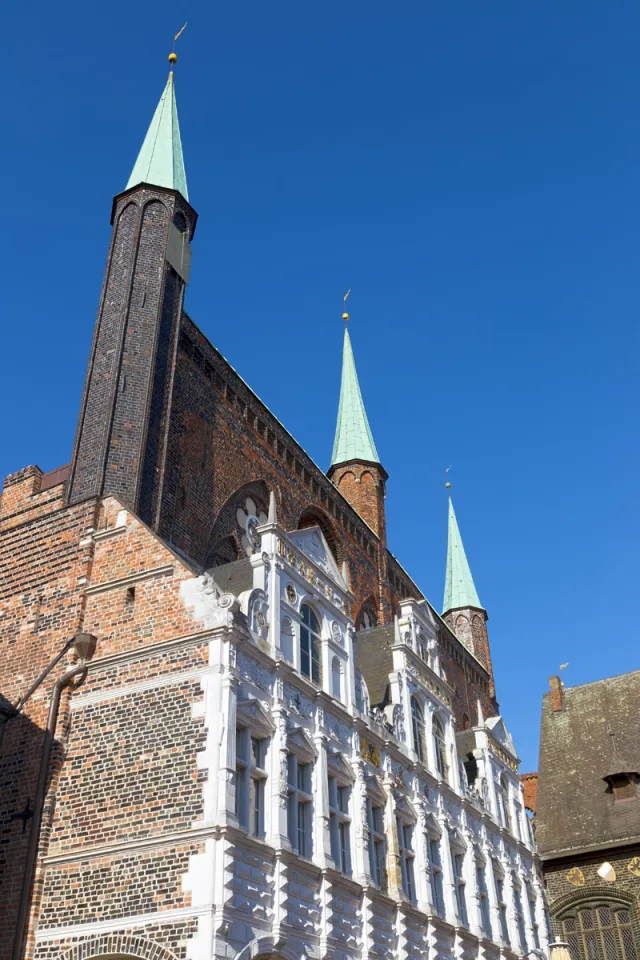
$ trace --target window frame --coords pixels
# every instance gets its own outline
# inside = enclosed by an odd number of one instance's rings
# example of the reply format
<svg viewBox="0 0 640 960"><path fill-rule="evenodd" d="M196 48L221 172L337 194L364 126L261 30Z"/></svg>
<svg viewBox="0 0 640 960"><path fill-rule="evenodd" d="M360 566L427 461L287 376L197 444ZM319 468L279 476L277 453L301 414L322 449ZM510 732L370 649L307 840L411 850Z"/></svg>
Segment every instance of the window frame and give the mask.
<svg viewBox="0 0 640 960"><path fill-rule="evenodd" d="M449 783L449 774L448 747L446 737L446 727L436 712L432 718L432 737L436 769L438 773L446 783Z"/></svg>
<svg viewBox="0 0 640 960"><path fill-rule="evenodd" d="M310 860L313 855L313 792L314 758L294 750L289 750L287 757L287 831L293 852L299 856ZM308 771L308 782L301 784L300 770ZM302 819L302 831L300 824Z"/></svg>
<svg viewBox="0 0 640 960"><path fill-rule="evenodd" d="M336 868L346 876L351 878L352 872L351 827L352 820L351 815L352 782L329 765L327 775L329 821L330 839L332 855ZM348 791L346 798L346 810L344 802L344 791Z"/></svg>
<svg viewBox="0 0 640 960"><path fill-rule="evenodd" d="M300 606L299 638L298 642L299 670L301 675L317 686L322 686L322 663L323 641L322 635L323 619L306 598ZM308 674L303 667L303 655L308 661ZM308 623L304 618L308 610ZM313 625L313 618L317 625L317 631ZM308 645L308 649L304 648Z"/></svg>
<svg viewBox="0 0 640 960"><path fill-rule="evenodd" d="M427 746L425 716L424 706L414 692L410 698L410 706L413 744L414 751L419 761L426 765L428 757Z"/></svg>
<svg viewBox="0 0 640 960"><path fill-rule="evenodd" d="M266 833L266 784L268 779L267 764L268 753L270 746L270 737L261 730L253 728L247 724L236 724L236 758L235 813L240 826L248 835L258 839L265 839ZM260 744L259 751L264 750L264 757L259 757L265 765L260 767L255 759L253 744Z"/></svg>
<svg viewBox="0 0 640 960"><path fill-rule="evenodd" d="M415 821L403 816L396 812L396 825L402 884L404 893L408 901L413 905L417 905L417 893L415 867L415 851L414 847L415 829Z"/></svg>
<svg viewBox="0 0 640 960"><path fill-rule="evenodd" d="M385 802L368 791L367 796L367 823L369 834L369 863L372 880L381 892L386 893L388 889L388 881L386 865L387 847L385 829ZM375 815L379 812L379 818Z"/></svg>
<svg viewBox="0 0 640 960"><path fill-rule="evenodd" d="M432 903L437 916L446 919L446 904L444 892L444 882L442 858L442 837L438 834L427 831L427 846L430 892ZM434 851L438 855L434 857Z"/></svg>

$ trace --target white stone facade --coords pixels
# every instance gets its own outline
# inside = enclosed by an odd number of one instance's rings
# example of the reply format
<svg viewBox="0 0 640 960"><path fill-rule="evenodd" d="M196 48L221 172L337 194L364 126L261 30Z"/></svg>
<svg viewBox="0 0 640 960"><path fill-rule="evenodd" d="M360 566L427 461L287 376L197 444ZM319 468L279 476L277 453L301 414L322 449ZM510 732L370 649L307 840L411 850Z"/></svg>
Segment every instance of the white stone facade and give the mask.
<svg viewBox="0 0 640 960"><path fill-rule="evenodd" d="M204 821L193 826L217 828L204 853L193 857L183 883L199 912L199 933L188 946L190 960L274 955L357 960L372 958L491 958L546 954L548 940L544 896L517 772L517 755L501 718L483 719L464 733L467 768L474 774L471 788L458 752L449 686L439 665L436 618L427 602L403 601L390 646L389 704L371 713L366 685L356 666L357 637L350 616L351 593L317 527L287 534L277 524L273 508L268 522L254 532L260 546L248 561L253 585L236 596L222 593L212 574L183 583L182 597L205 628L214 628L210 648L211 671L203 681L203 701L195 708L204 718L209 737L198 766L206 772Z"/></svg>

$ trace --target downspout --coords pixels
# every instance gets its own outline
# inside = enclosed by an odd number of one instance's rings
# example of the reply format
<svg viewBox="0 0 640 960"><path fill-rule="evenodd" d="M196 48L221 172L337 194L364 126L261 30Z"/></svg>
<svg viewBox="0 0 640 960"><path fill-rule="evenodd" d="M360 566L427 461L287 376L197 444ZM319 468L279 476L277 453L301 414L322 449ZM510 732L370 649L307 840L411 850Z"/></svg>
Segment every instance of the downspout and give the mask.
<svg viewBox="0 0 640 960"><path fill-rule="evenodd" d="M22 960L25 932L31 898L42 819L51 751L57 722L62 692L76 677L81 684L87 676L87 663L82 662L68 671L55 682L52 692L40 763L39 774L26 858L12 953L12 960Z"/></svg>

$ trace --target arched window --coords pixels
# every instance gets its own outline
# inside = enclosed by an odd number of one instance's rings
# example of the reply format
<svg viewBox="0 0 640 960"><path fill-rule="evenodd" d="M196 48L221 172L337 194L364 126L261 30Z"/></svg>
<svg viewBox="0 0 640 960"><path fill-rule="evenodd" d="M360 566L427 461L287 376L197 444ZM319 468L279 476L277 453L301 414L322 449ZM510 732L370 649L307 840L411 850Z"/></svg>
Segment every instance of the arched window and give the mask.
<svg viewBox="0 0 640 960"><path fill-rule="evenodd" d="M500 777L498 785L498 800L500 808L500 812L503 825L512 834L513 830L510 807L509 790L509 785L504 773Z"/></svg>
<svg viewBox="0 0 640 960"><path fill-rule="evenodd" d="M342 672L340 660L337 656L332 659L332 694L336 699L341 700L342 686L341 676Z"/></svg>
<svg viewBox="0 0 640 960"><path fill-rule="evenodd" d="M316 614L308 604L303 604L301 608L302 622L300 629L300 672L315 683L320 684L321 678L321 658L320 654L321 648L320 623Z"/></svg>
<svg viewBox="0 0 640 960"><path fill-rule="evenodd" d="M599 902L595 901L579 903L566 910L561 916L562 939L568 943L572 960L636 960L637 954L633 930L633 918L629 904L612 901Z"/></svg>
<svg viewBox="0 0 640 960"><path fill-rule="evenodd" d="M423 708L415 697L411 697L411 713L413 737L414 748L420 761L425 762L426 760L424 715Z"/></svg>
<svg viewBox="0 0 640 960"><path fill-rule="evenodd" d="M434 715L433 722L433 732L434 750L437 770L444 780L448 781L447 749L443 727L439 718Z"/></svg>

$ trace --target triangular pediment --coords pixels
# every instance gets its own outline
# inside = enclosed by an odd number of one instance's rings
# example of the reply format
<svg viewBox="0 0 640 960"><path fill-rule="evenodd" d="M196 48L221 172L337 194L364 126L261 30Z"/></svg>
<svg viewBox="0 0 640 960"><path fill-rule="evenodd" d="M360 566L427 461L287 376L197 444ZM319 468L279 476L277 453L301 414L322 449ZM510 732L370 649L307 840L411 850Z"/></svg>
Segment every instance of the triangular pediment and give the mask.
<svg viewBox="0 0 640 960"><path fill-rule="evenodd" d="M406 820L416 821L417 817L416 812L411 803L404 796L398 796L395 803L396 812L399 816Z"/></svg>
<svg viewBox="0 0 640 960"><path fill-rule="evenodd" d="M341 574L336 561L319 526L314 526L288 533L289 540L310 560L319 568L343 590L348 592L348 587Z"/></svg>
<svg viewBox="0 0 640 960"><path fill-rule="evenodd" d="M502 716L487 718L486 725L495 739L518 761L518 756L511 735L506 727Z"/></svg>
<svg viewBox="0 0 640 960"><path fill-rule="evenodd" d="M274 729L273 721L265 709L259 701L253 698L238 701L237 706L236 720L254 730L260 730L271 733Z"/></svg>
<svg viewBox="0 0 640 960"><path fill-rule="evenodd" d="M387 798L383 789L376 777L367 777L367 788L370 795L380 803L384 805L386 804Z"/></svg>
<svg viewBox="0 0 640 960"><path fill-rule="evenodd" d="M288 747L313 757L317 756L317 751L313 742L307 733L301 727L297 727L289 732L287 739Z"/></svg>
<svg viewBox="0 0 640 960"><path fill-rule="evenodd" d="M353 769L351 765L340 752L336 752L334 753L329 753L327 759L330 771L354 781L355 778Z"/></svg>

